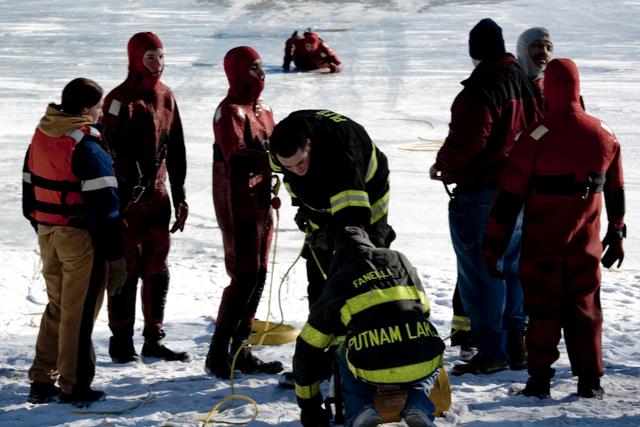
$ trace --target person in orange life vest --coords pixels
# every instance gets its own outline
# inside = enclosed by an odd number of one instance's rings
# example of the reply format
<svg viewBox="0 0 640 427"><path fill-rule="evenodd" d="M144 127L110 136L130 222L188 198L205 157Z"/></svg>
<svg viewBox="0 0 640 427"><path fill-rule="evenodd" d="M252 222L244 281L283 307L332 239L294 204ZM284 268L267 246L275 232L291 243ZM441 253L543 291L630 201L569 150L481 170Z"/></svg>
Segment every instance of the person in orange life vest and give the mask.
<svg viewBox="0 0 640 427"><path fill-rule="evenodd" d="M224 290L218 311L215 331L205 363L205 371L220 378L229 379L231 375L229 345L232 339L231 355L235 354L243 341L249 337L266 278L269 252L272 235L271 174L267 151L269 138L275 125L271 109L259 97L264 87L264 75L261 58L255 50L247 46L239 46L232 49L224 56L224 69L230 85L228 93L216 109L213 121L213 127L215 139L213 161L213 198L216 216L223 239L226 269L232 281ZM243 347L235 366L244 373L260 372L277 373L283 369L280 362L263 362L253 355L248 347Z"/></svg>
<svg viewBox="0 0 640 427"><path fill-rule="evenodd" d="M544 84L546 109L543 118L524 131L513 149L490 214L483 245L484 257L488 269L495 272L497 260L503 251L519 212L524 205L520 275L523 287L525 309L529 317L527 333L528 367L530 377L522 394L542 398L550 396L550 380L556 371L550 367L559 357L557 346L563 330L572 373L578 376L578 396L601 398L604 392L599 382L603 372L601 348L602 313L600 301L600 261L608 268L617 260L619 268L624 257L622 241L626 235L624 189L620 146L615 135L604 122L585 113L580 104L579 72L573 61L563 58L552 60L546 68ZM600 218L603 192L609 225L604 241L600 242Z"/></svg>
<svg viewBox="0 0 640 427"><path fill-rule="evenodd" d="M188 206L185 199L186 153L180 116L172 91L160 81L164 66L164 51L160 39L152 32L140 32L130 38L128 45L129 72L125 81L110 92L105 99L103 120L106 139L114 155L124 218L127 224L125 235L125 253L128 269L128 278L122 293L109 299L109 326L113 334L110 340L109 352L114 364L140 360L133 346L133 334L138 278L142 279L142 306L144 322L142 355L169 360L189 360L186 353L172 351L160 342L165 336L163 329L164 312L169 285L169 270L167 261L170 245L170 233L183 230L188 214ZM172 198L176 220L169 231ZM171 200L165 182L168 174L171 187Z"/></svg>
<svg viewBox="0 0 640 427"><path fill-rule="evenodd" d="M106 281L110 295L119 292L126 278L126 266L123 256L123 241L117 185L110 156L95 123L101 114L102 88L90 79L76 78L63 88L61 105L50 104L36 129L24 162L22 203L24 215L36 230L49 301L43 314L36 344L36 355L28 373L31 383L28 401L37 404L56 400L82 407L104 398L104 392L90 388L95 372L95 355L91 339L94 322L102 302ZM60 388L55 386L56 378Z"/></svg>
<svg viewBox="0 0 640 427"><path fill-rule="evenodd" d="M331 48L320 38L316 32L307 30L301 38L296 30L286 42L283 69L289 71L292 60L297 68L304 71L314 70L324 68L328 68L331 73L341 72L342 68L341 62Z"/></svg>
<svg viewBox="0 0 640 427"><path fill-rule="evenodd" d="M519 37L517 43L517 58L520 66L528 77L533 80L537 88L543 93L543 85L544 71L552 56L554 47L553 40L548 30L542 27L533 27L524 31Z"/></svg>

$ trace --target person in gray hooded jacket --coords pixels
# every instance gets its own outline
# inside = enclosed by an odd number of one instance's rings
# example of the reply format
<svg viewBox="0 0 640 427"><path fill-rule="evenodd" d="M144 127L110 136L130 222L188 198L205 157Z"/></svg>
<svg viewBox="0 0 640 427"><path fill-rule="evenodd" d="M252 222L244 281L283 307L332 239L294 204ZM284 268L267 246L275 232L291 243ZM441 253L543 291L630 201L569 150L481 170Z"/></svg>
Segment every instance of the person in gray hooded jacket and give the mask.
<svg viewBox="0 0 640 427"><path fill-rule="evenodd" d="M543 89L543 83L544 71L548 63L552 58L554 44L549 31L543 27L533 27L524 31L519 37L517 43L517 59L519 64L527 76L533 80L542 95Z"/></svg>

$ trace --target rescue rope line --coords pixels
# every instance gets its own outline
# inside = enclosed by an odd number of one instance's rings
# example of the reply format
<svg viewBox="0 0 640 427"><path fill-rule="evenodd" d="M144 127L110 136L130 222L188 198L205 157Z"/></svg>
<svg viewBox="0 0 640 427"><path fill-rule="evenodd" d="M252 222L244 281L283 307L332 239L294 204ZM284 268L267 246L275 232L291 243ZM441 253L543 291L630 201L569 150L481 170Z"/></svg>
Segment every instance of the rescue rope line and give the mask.
<svg viewBox="0 0 640 427"><path fill-rule="evenodd" d="M238 395L232 394L232 395L225 397L212 408L204 419L199 419L196 421L202 421L203 425L210 423L217 423L233 425L244 425L248 424L256 419L259 413L259 409L257 403L252 399L246 396L242 395ZM244 400L250 403L254 406L255 412L252 418L245 421L233 421L229 420L211 419L214 414L219 414L223 412L226 408L221 411L217 410L226 402L229 402L234 400Z"/></svg>
<svg viewBox="0 0 640 427"><path fill-rule="evenodd" d="M88 414L101 415L120 415L125 413L130 412L142 406L150 401L156 397L156 395L150 391L147 395L137 402L131 405L121 409L117 410L88 410L74 409L72 412L75 414L80 414L84 415Z"/></svg>

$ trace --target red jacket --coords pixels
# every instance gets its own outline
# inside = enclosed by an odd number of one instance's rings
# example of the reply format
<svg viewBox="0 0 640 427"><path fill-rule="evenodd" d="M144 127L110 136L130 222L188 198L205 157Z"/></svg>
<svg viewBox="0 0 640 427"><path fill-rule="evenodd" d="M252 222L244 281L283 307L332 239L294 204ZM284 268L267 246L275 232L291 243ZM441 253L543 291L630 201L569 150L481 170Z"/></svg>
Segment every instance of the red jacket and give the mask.
<svg viewBox="0 0 640 427"><path fill-rule="evenodd" d="M236 269L235 260L242 255L233 253L236 246L233 239L240 238L255 241L256 251L260 241L265 241L270 237L271 227L271 174L267 151L269 138L275 125L271 109L258 98L264 85L264 81L248 74L251 63L259 58L253 49L246 47L230 50L225 59L225 69L230 82L230 88L228 94L217 107L213 120L214 137L213 184L213 197L217 220L222 231L228 260L228 268ZM244 265L240 267L250 269L257 266Z"/></svg>
<svg viewBox="0 0 640 427"><path fill-rule="evenodd" d="M129 74L126 80L114 89L105 97L103 105L103 122L105 126L105 138L111 149L119 182L121 201L125 206L130 200L133 188L140 185L144 187L146 196L156 192L166 193L165 181L168 172L172 193L174 207L185 199L184 186L186 175L186 152L182 126L175 98L170 88L160 82L160 76L152 76L142 64L142 58L146 50L162 46L156 36L150 33L138 33L129 41Z"/></svg>
<svg viewBox="0 0 640 427"><path fill-rule="evenodd" d="M527 129L522 135L513 150L488 222L484 244L487 251L501 254L508 243L514 221L524 203L524 218L521 256L524 261L539 257L567 259L588 256L600 258L602 250L599 233L603 191L605 196L610 226L620 230L623 226L624 210L624 194L620 146L612 130L602 121L586 113L580 105L578 71L572 61L565 59L556 59L549 64L545 73L545 103L547 107L544 118Z"/></svg>
<svg viewBox="0 0 640 427"><path fill-rule="evenodd" d="M317 33L308 31L304 33L303 37L299 37L297 32L290 38L286 41L284 61L285 69L289 69L289 65L292 59L296 67L302 70L312 70L322 68L329 68L331 72L338 72L342 70L341 62L332 50L323 40L318 37ZM311 46L311 50L305 49L307 44Z"/></svg>
<svg viewBox="0 0 640 427"><path fill-rule="evenodd" d="M517 134L540 117L541 100L533 84L520 68L512 55L507 54L499 59L482 61L474 70L469 78L462 82L464 88L456 97L451 108L451 118L449 134L437 155L435 167L442 173L444 183L456 183L458 192L474 191L483 188L495 187Z"/></svg>

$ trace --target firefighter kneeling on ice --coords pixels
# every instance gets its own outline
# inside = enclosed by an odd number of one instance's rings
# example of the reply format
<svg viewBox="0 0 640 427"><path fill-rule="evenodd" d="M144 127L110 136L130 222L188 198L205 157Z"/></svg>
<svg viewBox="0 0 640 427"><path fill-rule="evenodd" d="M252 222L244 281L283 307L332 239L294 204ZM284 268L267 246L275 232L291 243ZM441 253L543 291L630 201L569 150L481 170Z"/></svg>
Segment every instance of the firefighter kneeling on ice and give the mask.
<svg viewBox="0 0 640 427"><path fill-rule="evenodd" d="M404 255L391 249L377 248L371 243L366 232L359 227L349 226L341 230L336 236L336 250L327 285L317 302L312 305L308 319L297 340L293 363L296 396L301 410L302 426L329 426L329 414L322 406L320 383L327 368L320 365L326 362L325 351L338 336L347 335L337 352L345 410L345 427L378 425L381 421L380 415L374 405L374 398L378 385L401 385L408 390L408 399L401 415L409 426L432 426L435 407L429 398L429 392L441 367L445 347L434 326L428 321L430 305L416 271Z"/></svg>

